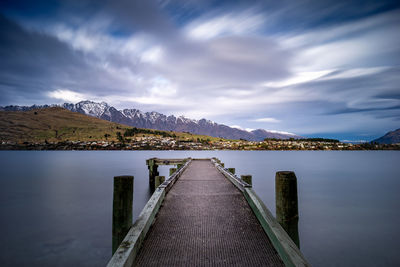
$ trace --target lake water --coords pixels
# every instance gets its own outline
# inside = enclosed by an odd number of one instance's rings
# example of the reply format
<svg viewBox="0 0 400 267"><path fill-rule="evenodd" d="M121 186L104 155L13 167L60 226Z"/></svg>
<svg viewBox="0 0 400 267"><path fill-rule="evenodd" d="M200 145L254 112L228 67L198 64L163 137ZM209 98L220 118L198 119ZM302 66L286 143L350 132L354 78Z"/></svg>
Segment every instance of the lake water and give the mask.
<svg viewBox="0 0 400 267"><path fill-rule="evenodd" d="M253 189L275 215L275 203L274 180L276 170L294 170L298 179L299 209L299 233L302 252L313 266L400 266L400 152L392 151L115 151L0 151L0 266L105 266L111 256L111 231L113 176L129 174L134 176L134 217L137 217L150 196L148 185L148 172L144 160L151 157L168 158L192 157L197 158L216 156L224 162L226 167L235 167L237 174L253 174ZM167 175L168 167L160 167L161 175Z"/></svg>

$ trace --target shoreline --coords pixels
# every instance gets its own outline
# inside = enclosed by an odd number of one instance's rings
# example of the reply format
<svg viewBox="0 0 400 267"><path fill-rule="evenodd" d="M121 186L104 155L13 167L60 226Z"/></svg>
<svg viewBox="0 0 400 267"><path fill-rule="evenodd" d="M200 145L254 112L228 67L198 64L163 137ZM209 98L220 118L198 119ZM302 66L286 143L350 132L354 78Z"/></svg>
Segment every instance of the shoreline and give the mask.
<svg viewBox="0 0 400 267"><path fill-rule="evenodd" d="M43 151L49 150L50 151L56 150L61 151L63 150L68 151L74 150L81 151L108 150L130 150L134 151L159 150L195 150L199 151L206 150L226 150L249 151L342 151L387 150L400 151L400 144L372 144L368 143L358 144L346 144L342 143L336 144L317 143L297 144L295 145L287 141L283 141L272 143L262 142L239 146L229 146L222 144L201 144L197 143L171 144L147 144L149 143L136 144L116 142L95 141L91 142L75 141L47 142L27 142L19 143L10 141L0 143L0 150L23 150L28 151L32 150Z"/></svg>

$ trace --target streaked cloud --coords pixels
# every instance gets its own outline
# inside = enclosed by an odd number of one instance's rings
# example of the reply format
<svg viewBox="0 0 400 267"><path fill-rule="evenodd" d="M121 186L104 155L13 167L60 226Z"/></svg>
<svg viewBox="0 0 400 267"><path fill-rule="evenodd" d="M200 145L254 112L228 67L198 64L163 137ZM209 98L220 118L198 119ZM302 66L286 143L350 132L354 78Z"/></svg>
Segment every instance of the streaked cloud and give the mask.
<svg viewBox="0 0 400 267"><path fill-rule="evenodd" d="M284 87L301 83L309 82L315 80L333 72L332 70L322 70L324 71L308 72L301 72L293 74L291 77L284 80L272 82L266 82L264 85L268 87Z"/></svg>
<svg viewBox="0 0 400 267"><path fill-rule="evenodd" d="M215 16L206 15L206 16L198 18L186 25L184 30L189 37L194 39L205 40L226 35L248 35L256 33L262 26L265 22L265 18L263 14L258 13L254 10L250 9L245 11L220 14L218 14Z"/></svg>
<svg viewBox="0 0 400 267"><path fill-rule="evenodd" d="M260 118L251 120L251 121L258 122L273 123L278 123L281 121L274 118L267 117L265 118Z"/></svg>

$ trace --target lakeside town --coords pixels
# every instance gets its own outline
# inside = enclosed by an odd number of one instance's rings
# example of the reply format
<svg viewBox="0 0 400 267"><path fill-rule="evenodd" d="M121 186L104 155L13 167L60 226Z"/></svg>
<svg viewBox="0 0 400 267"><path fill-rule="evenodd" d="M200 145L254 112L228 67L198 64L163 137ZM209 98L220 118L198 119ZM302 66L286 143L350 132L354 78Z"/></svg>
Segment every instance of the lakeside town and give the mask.
<svg viewBox="0 0 400 267"><path fill-rule="evenodd" d="M218 140L202 139L178 139L173 137L151 136L141 136L143 137L123 138L119 137L119 140L75 141L59 141L29 142L1 141L0 146L0 150L400 150L400 143L394 144L361 143L357 144L347 143L343 143L336 140L325 139L295 139L284 140L274 139L267 139L263 141L229 140L222 139Z"/></svg>

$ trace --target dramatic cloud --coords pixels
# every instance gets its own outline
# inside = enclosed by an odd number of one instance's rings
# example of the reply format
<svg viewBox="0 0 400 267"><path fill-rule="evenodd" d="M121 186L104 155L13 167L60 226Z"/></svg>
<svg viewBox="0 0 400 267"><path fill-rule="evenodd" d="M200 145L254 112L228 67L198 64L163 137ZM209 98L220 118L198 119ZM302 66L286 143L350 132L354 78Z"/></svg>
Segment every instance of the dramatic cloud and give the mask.
<svg viewBox="0 0 400 267"><path fill-rule="evenodd" d="M137 0L109 1L80 0L72 1L42 0L34 2L16 0L1 2L0 7L0 105L17 104L25 105L51 103L74 102L85 99L104 101L119 108L137 108L147 111L155 110L169 114L182 115L199 119L203 117L244 129L271 128L311 136L318 135L348 139L371 139L399 126L400 114L400 30L400 5L395 1L234 1L141 1Z"/></svg>
<svg viewBox="0 0 400 267"><path fill-rule="evenodd" d="M87 98L82 94L71 91L67 89L57 89L57 90L49 92L48 95L50 98L59 99L66 102L71 102L75 103L81 101L83 101Z"/></svg>

